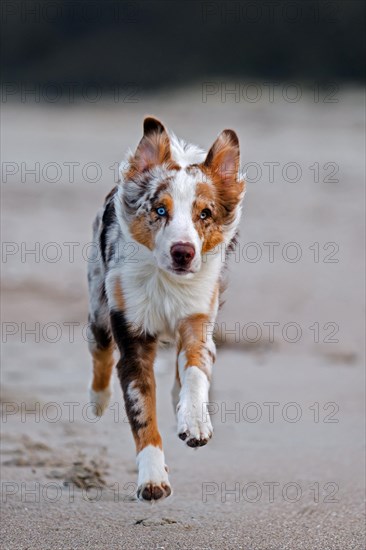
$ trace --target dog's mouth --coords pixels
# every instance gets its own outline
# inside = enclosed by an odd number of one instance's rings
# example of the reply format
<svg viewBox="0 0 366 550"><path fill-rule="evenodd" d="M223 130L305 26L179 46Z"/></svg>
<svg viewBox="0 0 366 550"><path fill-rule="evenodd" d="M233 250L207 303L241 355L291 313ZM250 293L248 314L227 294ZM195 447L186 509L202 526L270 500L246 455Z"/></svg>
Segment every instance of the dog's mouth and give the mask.
<svg viewBox="0 0 366 550"><path fill-rule="evenodd" d="M169 268L169 271L179 276L182 276L195 273L194 272L194 271L188 268L180 267L176 267L178 268L171 267L173 268Z"/></svg>

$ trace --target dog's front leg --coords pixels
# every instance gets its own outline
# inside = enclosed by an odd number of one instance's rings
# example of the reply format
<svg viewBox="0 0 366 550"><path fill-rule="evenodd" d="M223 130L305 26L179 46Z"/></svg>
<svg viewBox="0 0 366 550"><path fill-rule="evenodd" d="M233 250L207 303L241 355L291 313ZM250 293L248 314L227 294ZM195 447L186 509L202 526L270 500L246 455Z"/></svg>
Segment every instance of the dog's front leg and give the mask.
<svg viewBox="0 0 366 550"><path fill-rule="evenodd" d="M213 429L208 412L209 393L209 387L213 363L215 359L215 347L211 334L207 334L208 317L202 314L189 317L180 322L178 329L179 333L178 356L178 369L181 387L177 409L178 435L189 447L197 447L205 445L212 436Z"/></svg>
<svg viewBox="0 0 366 550"><path fill-rule="evenodd" d="M140 500L150 501L162 499L170 495L171 491L162 446L162 440L157 426L155 383L153 366L156 353L157 341L153 336L140 334L125 321L123 313L114 311L111 315L111 322L115 340L118 345L121 355L117 368L124 396L126 411L135 441L137 454L138 476L138 486L137 495Z"/></svg>

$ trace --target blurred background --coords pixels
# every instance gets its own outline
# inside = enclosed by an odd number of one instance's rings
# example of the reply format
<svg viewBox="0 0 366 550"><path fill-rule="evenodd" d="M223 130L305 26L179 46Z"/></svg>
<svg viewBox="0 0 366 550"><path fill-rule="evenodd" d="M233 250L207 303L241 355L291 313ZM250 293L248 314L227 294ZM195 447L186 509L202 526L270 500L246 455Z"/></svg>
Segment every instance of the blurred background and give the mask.
<svg viewBox="0 0 366 550"><path fill-rule="evenodd" d="M3 536L7 548L77 548L99 548L101 539L108 548L150 548L363 549L364 345L364 209L365 149L364 62L365 56L364 3L357 0L144 2L4 0L1 5L2 32L1 143L2 189L2 408ZM87 348L87 302L86 263L92 255L91 223L106 194L117 183L117 167L128 149L137 147L145 114L154 114L179 136L208 150L220 130L231 126L240 136L242 170L246 173L247 189L238 247L229 259L229 285L217 327L218 356L211 395L215 436L208 446L193 453L176 436L170 392L174 376L174 350L162 350L157 363L158 415L175 496L155 508L141 508L132 495L135 481L134 449L117 379L112 406L101 421L94 422L87 410L91 363ZM258 500L242 491L247 483L257 483L262 492ZM297 500L283 492L288 483L300 486L301 494ZM99 499L85 498L85 492L96 484L104 489ZM278 484L273 500L268 494L268 481ZM39 488L38 498L28 498L23 491Z"/></svg>
<svg viewBox="0 0 366 550"><path fill-rule="evenodd" d="M174 2L153 0L148 2L97 0L85 1L55 0L51 2L5 0L2 4L3 40L6 46L3 61L3 78L35 84L62 84L75 81L79 86L95 83L99 86L111 86L129 81L137 82L145 89L158 89L164 86L181 85L199 79L217 76L222 77L319 80L336 79L361 82L364 75L364 4L358 0L339 1L309 0L284 1L280 0L236 1L190 1Z"/></svg>

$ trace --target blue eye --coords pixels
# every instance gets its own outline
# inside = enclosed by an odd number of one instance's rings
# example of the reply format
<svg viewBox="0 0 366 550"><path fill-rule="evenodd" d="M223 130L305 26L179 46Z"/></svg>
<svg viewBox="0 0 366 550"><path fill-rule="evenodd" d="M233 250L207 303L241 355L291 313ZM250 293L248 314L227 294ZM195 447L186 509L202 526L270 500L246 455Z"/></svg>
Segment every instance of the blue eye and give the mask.
<svg viewBox="0 0 366 550"><path fill-rule="evenodd" d="M165 216L166 214L167 213L165 208L164 207L160 207L156 209L157 214L160 216Z"/></svg>
<svg viewBox="0 0 366 550"><path fill-rule="evenodd" d="M203 210L202 211L200 215L200 218L203 219L205 219L211 216L211 211L207 208Z"/></svg>

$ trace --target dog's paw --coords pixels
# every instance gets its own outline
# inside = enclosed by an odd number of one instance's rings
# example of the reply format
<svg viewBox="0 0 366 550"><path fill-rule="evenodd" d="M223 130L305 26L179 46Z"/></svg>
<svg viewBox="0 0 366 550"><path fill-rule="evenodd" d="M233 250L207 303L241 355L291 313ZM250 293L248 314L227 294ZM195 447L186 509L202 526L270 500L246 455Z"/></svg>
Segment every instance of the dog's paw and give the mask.
<svg viewBox="0 0 366 550"><path fill-rule="evenodd" d="M177 408L178 431L178 435L189 447L196 448L206 445L211 438L213 433L213 427L205 404L198 408L191 405L185 405L180 403Z"/></svg>
<svg viewBox="0 0 366 550"><path fill-rule="evenodd" d="M143 484L138 487L137 494L138 499L142 501L154 501L161 500L171 495L172 492L171 487L167 482L156 483L154 482L149 482Z"/></svg>
<svg viewBox="0 0 366 550"><path fill-rule="evenodd" d="M137 497L142 501L157 501L166 498L172 494L172 490L169 482L168 475L163 452L160 448L149 445L137 454L138 474L138 482Z"/></svg>
<svg viewBox="0 0 366 550"><path fill-rule="evenodd" d="M206 374L196 366L192 366L180 372L182 383L179 402L177 408L178 435L189 447L197 448L206 445L209 440L212 436L213 430L207 406L208 404L208 397L209 383Z"/></svg>
<svg viewBox="0 0 366 550"><path fill-rule="evenodd" d="M104 412L108 406L112 395L112 391L110 387L109 387L104 390L100 391L95 391L92 389L90 389L90 401L92 405L92 410L94 415L98 417L102 416Z"/></svg>

